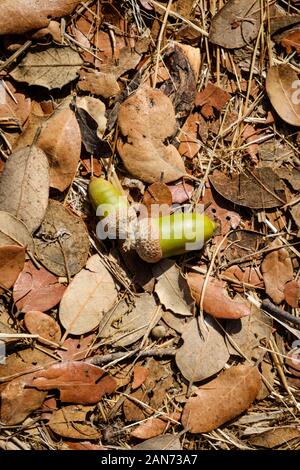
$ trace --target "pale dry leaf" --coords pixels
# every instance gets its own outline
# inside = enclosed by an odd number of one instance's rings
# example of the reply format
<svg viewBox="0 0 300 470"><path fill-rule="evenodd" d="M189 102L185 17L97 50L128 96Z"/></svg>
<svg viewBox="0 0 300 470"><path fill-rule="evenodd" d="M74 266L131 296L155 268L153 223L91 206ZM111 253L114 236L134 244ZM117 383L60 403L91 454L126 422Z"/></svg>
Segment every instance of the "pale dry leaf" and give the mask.
<svg viewBox="0 0 300 470"><path fill-rule="evenodd" d="M184 343L176 352L176 363L183 376L190 382L195 382L204 380L220 371L225 365L229 358L229 353L224 338L224 336L221 329L213 318L206 316L203 324L199 319L192 319L184 330L182 336Z"/></svg>
<svg viewBox="0 0 300 470"><path fill-rule="evenodd" d="M120 107L118 118L118 122L123 137L119 138L118 143L118 150L126 168L132 175L146 182L152 183L159 181L163 177L163 182L167 183L178 179L185 174L184 164L178 151L172 144L165 144L165 140L176 132L177 127L174 109L171 100L160 91L142 87L139 91L129 97Z"/></svg>
<svg viewBox="0 0 300 470"><path fill-rule="evenodd" d="M125 301L119 303L112 315L109 313L104 317L99 326L99 336L107 339L112 345L125 347L134 343L144 336L151 320L157 309L154 296L146 293L136 297L134 306L128 306ZM157 322L159 321L160 317L157 317ZM110 317L108 322L106 317Z"/></svg>
<svg viewBox="0 0 300 470"><path fill-rule="evenodd" d="M227 318L236 319L250 315L250 309L248 304L240 298L230 298L226 290L226 284L225 282L210 276L204 292L203 303L203 308L205 312L216 318ZM192 295L198 305L200 304L205 279L204 275L197 273L189 273L187 279Z"/></svg>
<svg viewBox="0 0 300 470"><path fill-rule="evenodd" d="M240 48L244 46L256 38L260 28L261 18L260 4L259 0L229 0L225 5L212 19L209 35L209 40L213 43L229 49Z"/></svg>
<svg viewBox="0 0 300 470"><path fill-rule="evenodd" d="M8 212L24 222L30 231L33 232L39 227L44 217L47 208L49 193L49 168L47 158L42 150L34 146L21 149L11 154L6 164L0 180L0 210Z"/></svg>
<svg viewBox="0 0 300 470"><path fill-rule="evenodd" d="M112 308L117 298L117 291L114 280L109 272L102 262L99 255L94 255L88 261L85 268L76 275L68 287L60 303L59 317L62 324L69 334L80 335L89 332L98 326L104 314Z"/></svg>
<svg viewBox="0 0 300 470"><path fill-rule="evenodd" d="M245 365L238 365L226 370L213 380L198 388L196 397L189 398L184 408L182 416L182 423L184 428L195 434L207 432L214 430L226 422L238 416L252 404L256 397L261 385L261 377L256 367Z"/></svg>
<svg viewBox="0 0 300 470"><path fill-rule="evenodd" d="M167 434L162 436L158 436L145 441L134 446L133 449L140 450L164 450L169 451L178 450L182 450L182 449L178 435L174 434Z"/></svg>
<svg viewBox="0 0 300 470"><path fill-rule="evenodd" d="M32 52L27 53L24 58L10 74L17 82L25 82L31 85L36 85L44 87L50 90L56 88L61 88L68 83L76 79L79 70L83 63L79 53L70 47L64 47L52 47L44 49L40 51Z"/></svg>
<svg viewBox="0 0 300 470"><path fill-rule="evenodd" d="M75 176L81 152L81 138L80 129L76 118L73 112L68 108L63 109L59 108L44 124L36 144L40 148L44 151L48 159L50 170L50 186L56 188L63 192L71 183Z"/></svg>
<svg viewBox="0 0 300 470"><path fill-rule="evenodd" d="M102 138L104 133L106 129L107 120L105 116L105 110L106 112L105 104L99 99L89 96L85 96L77 98L76 103L77 107L85 110L96 122L98 126L97 130L97 134L100 139Z"/></svg>
<svg viewBox="0 0 300 470"><path fill-rule="evenodd" d="M81 70L79 74L80 78L78 85L79 89L83 91L88 91L93 94L98 96L102 96L103 98L107 98L118 95L121 91L117 81L114 75L109 73L105 73L97 71L89 72L91 71Z"/></svg>
<svg viewBox="0 0 300 470"><path fill-rule="evenodd" d="M88 439L92 440L99 439L100 435L99 431L94 427L87 417L87 413L94 409L90 406L74 405L66 406L54 412L51 418L47 424L52 431L60 436L79 440Z"/></svg>
<svg viewBox="0 0 300 470"><path fill-rule="evenodd" d="M4 211L0 211L0 246L5 245L10 245L23 246L32 252L34 252L34 245L33 240L29 231L25 224L9 213Z"/></svg>
<svg viewBox="0 0 300 470"><path fill-rule="evenodd" d="M47 27L50 22L51 18L57 18L69 15L76 7L80 2L80 0L51 0L51 3L47 0L2 0L1 5L0 30L0 35L11 34L21 34L36 29Z"/></svg>
<svg viewBox="0 0 300 470"><path fill-rule="evenodd" d="M261 265L261 269L265 285L266 292L270 297L274 303L279 304L285 299L284 290L286 283L293 279L293 267L291 259L287 250L281 246L280 241L276 240L269 247L274 247L274 251L272 251L266 255Z"/></svg>
<svg viewBox="0 0 300 470"><path fill-rule="evenodd" d="M266 79L266 90L272 105L280 117L289 124L296 126L300 126L300 111L299 88L299 82L298 75L294 69L288 64L274 65L268 71Z"/></svg>
<svg viewBox="0 0 300 470"><path fill-rule="evenodd" d="M3 292L2 288L9 289L12 287L24 266L25 260L25 247L13 245L2 245L0 248L0 293Z"/></svg>
<svg viewBox="0 0 300 470"><path fill-rule="evenodd" d="M58 389L60 392L60 400L65 403L94 404L99 402L103 395L110 394L116 389L117 383L110 375L106 374L104 370L94 365L77 361L69 361L54 365L43 371L35 373L31 385L40 390L47 390Z"/></svg>
<svg viewBox="0 0 300 470"><path fill-rule="evenodd" d="M79 272L86 263L89 251L89 239L87 229L84 222L81 217L76 216L62 204L55 200L49 200L48 207L43 221L34 239L37 255L42 264L50 271L59 276L72 276Z"/></svg>
<svg viewBox="0 0 300 470"><path fill-rule="evenodd" d="M64 285L59 283L56 277L43 268L37 269L30 260L25 265L23 270L20 274L15 283L13 291L13 299L18 309L24 312L35 310L46 311L58 304L61 299L63 294L66 289Z"/></svg>
<svg viewBox="0 0 300 470"><path fill-rule="evenodd" d="M186 280L181 273L175 262L167 259L158 263L152 267L153 273L157 281L155 287L155 291L159 298L161 303L165 306L165 308L179 315L188 316L192 315L194 310L194 303Z"/></svg>
<svg viewBox="0 0 300 470"><path fill-rule="evenodd" d="M24 322L25 326L29 333L40 336L39 341L49 346L49 341L59 344L61 337L61 331L59 326L57 322L49 315L37 310L30 310L26 312L24 318ZM45 341L42 340L45 339Z"/></svg>
<svg viewBox="0 0 300 470"><path fill-rule="evenodd" d="M272 449L281 445L285 444L294 439L299 439L300 435L300 428L295 426L289 427L275 427L269 430L252 437L247 441L252 445L269 449Z"/></svg>

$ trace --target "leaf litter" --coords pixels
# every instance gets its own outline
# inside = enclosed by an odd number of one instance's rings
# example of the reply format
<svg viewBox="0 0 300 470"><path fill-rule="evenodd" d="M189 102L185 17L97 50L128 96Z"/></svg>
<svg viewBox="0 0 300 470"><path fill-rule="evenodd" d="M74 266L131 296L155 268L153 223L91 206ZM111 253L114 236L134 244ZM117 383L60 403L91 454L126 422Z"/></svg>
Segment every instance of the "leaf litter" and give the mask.
<svg viewBox="0 0 300 470"><path fill-rule="evenodd" d="M176 0L169 2L85 2L3 0L0 33L3 37L0 92L0 338L7 346L6 364L0 364L1 420L5 427L0 447L91 450L131 448L144 450L257 449L296 449L299 445L299 374L297 345L299 317L299 125L299 3L245 1L199 2ZM93 176L102 176L127 197L129 204L144 203L149 214L153 204L164 204L166 215L182 211L206 213L218 225L215 234L203 248L150 265L140 259L131 244L96 238L97 219L88 200L87 187Z"/></svg>

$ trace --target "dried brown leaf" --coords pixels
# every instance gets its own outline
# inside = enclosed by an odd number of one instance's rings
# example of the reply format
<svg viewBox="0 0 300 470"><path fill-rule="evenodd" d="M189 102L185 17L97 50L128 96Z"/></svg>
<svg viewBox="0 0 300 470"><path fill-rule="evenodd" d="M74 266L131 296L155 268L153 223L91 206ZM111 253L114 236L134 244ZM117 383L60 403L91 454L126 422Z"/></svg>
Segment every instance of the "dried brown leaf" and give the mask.
<svg viewBox="0 0 300 470"><path fill-rule="evenodd" d="M81 1L79 0L53 0L50 2L46 0L2 0L1 7L2 12L0 20L0 34L21 34L36 29L44 28L50 23L50 19L69 15Z"/></svg>
<svg viewBox="0 0 300 470"><path fill-rule="evenodd" d="M183 157L192 158L200 151L201 145L199 138L198 131L198 123L199 117L198 113L194 113L189 116L185 122L182 128L179 136L180 142L178 149L179 152Z"/></svg>
<svg viewBox="0 0 300 470"><path fill-rule="evenodd" d="M47 208L49 193L49 170L47 158L43 151L38 148L34 147L26 147L17 151L10 155L0 179L0 210L8 212L15 216L23 221L31 232L34 232L40 225L44 217ZM13 192L10 188L14 188Z"/></svg>
<svg viewBox="0 0 300 470"><path fill-rule="evenodd" d="M24 266L25 260L25 247L13 245L4 245L0 247L0 294L2 291L2 287L7 289L11 288L17 279Z"/></svg>
<svg viewBox="0 0 300 470"><path fill-rule="evenodd" d="M163 434L170 424L175 424L171 421L180 419L180 414L175 412L169 415L164 415L163 418L153 418L153 417L142 423L131 432L131 436L140 439L150 439ZM170 418L170 420L167 419Z"/></svg>
<svg viewBox="0 0 300 470"><path fill-rule="evenodd" d="M142 385L148 376L149 374L149 370L146 368L142 366L135 366L133 373L133 377L132 388L133 390L136 389Z"/></svg>
<svg viewBox="0 0 300 470"><path fill-rule="evenodd" d="M91 406L74 405L66 406L54 412L48 424L51 430L60 436L79 440L88 439L92 440L99 439L100 435L99 431L94 426L91 421L87 417L87 413L93 410Z"/></svg>
<svg viewBox="0 0 300 470"><path fill-rule="evenodd" d="M32 334L37 334L40 336L39 341L49 346L49 341L58 344L61 338L61 331L59 326L57 322L51 317L40 311L32 310L27 311L24 317L24 323L27 330ZM44 337L46 341L42 341Z"/></svg>
<svg viewBox="0 0 300 470"><path fill-rule="evenodd" d="M43 221L38 231L35 235L35 245L37 254L39 259L48 270L60 276L72 276L80 271L80 270L86 263L89 251L89 239L87 230L84 222L81 217L76 216L62 204L55 200L49 200L48 207Z"/></svg>
<svg viewBox="0 0 300 470"><path fill-rule="evenodd" d="M103 395L112 393L116 388L117 383L112 377L106 374L104 370L94 365L77 361L70 361L54 365L45 370L34 374L32 385L40 390L47 390L58 389L60 392L60 400L67 403L92 404L99 402Z"/></svg>
<svg viewBox="0 0 300 470"><path fill-rule="evenodd" d="M280 65L272 66L268 71L266 79L266 90L272 105L281 118L288 123L295 126L300 126L300 111L299 88L299 83L298 76L294 69L289 64L282 64Z"/></svg>
<svg viewBox="0 0 300 470"><path fill-rule="evenodd" d="M270 246L276 248L266 255L261 265L261 269L265 285L266 293L270 296L274 303L279 304L284 300L285 296L284 291L286 283L293 279L293 267L291 259L287 250L283 247L279 241L275 241Z"/></svg>
<svg viewBox="0 0 300 470"><path fill-rule="evenodd" d="M297 308L298 306L300 295L300 285L298 281L294 280L287 282L284 287L284 297L287 304L293 308Z"/></svg>
<svg viewBox="0 0 300 470"><path fill-rule="evenodd" d="M182 416L182 425L192 433L202 433L211 431L217 428L226 422L238 416L250 406L256 397L261 385L261 380L260 375L256 367L244 365L233 366L220 374L217 378L198 388L196 397L189 398L184 408Z"/></svg>
<svg viewBox="0 0 300 470"><path fill-rule="evenodd" d="M275 448L292 440L300 437L300 431L299 427L276 427L267 431L260 433L260 434L249 439L248 442L252 445L269 449Z"/></svg>
<svg viewBox="0 0 300 470"><path fill-rule="evenodd" d="M221 111L230 99L230 94L226 91L219 87L211 83L207 83L209 84L200 92L198 92L195 101L196 106L201 106L207 105L211 106L217 110L217 111Z"/></svg>
<svg viewBox="0 0 300 470"><path fill-rule="evenodd" d="M160 210L159 214L153 213L152 217L157 217L161 215L166 215L170 214L172 202L172 195L167 185L163 183L158 182L150 185L144 194L143 200L143 204L147 207L149 216L151 216L151 210L153 210L152 205L156 205L161 206L159 210Z"/></svg>
<svg viewBox="0 0 300 470"><path fill-rule="evenodd" d="M109 272L100 259L99 255L95 255L88 259L85 269L81 270L74 278L68 287L60 303L59 317L62 324L69 334L80 335L89 332L98 326L104 314L111 309L117 298L117 291L114 280Z"/></svg>
<svg viewBox="0 0 300 470"><path fill-rule="evenodd" d="M88 91L93 94L104 98L108 98L119 94L121 90L115 77L113 74L100 72L96 71L94 72L90 72L85 70L81 70L79 75L80 79L78 83L78 87L83 91Z"/></svg>
<svg viewBox="0 0 300 470"><path fill-rule="evenodd" d="M189 382L195 382L204 380L220 371L225 365L229 358L229 355L222 331L214 319L206 315L203 325L196 319L192 319L183 331L182 337L184 344L176 351L176 363L182 374Z"/></svg>
<svg viewBox="0 0 300 470"><path fill-rule="evenodd" d="M203 301L203 310L216 318L225 318L236 319L250 315L251 311L247 303L240 299L231 299L226 290L226 284L225 282L210 276L205 291ZM196 273L189 273L187 280L193 297L198 305L199 304L205 279L204 275Z"/></svg>
<svg viewBox="0 0 300 470"><path fill-rule="evenodd" d="M134 446L133 449L140 450L166 450L170 451L175 450L182 450L182 449L179 438L176 434L167 434L165 435L152 438Z"/></svg>
<svg viewBox="0 0 300 470"><path fill-rule="evenodd" d="M14 286L13 297L15 303L18 309L24 312L32 310L46 311L58 304L61 299L66 288L64 285L59 283L57 278L43 268L37 269L30 261L26 263L22 272L19 276Z"/></svg>
<svg viewBox="0 0 300 470"><path fill-rule="evenodd" d="M48 89L61 88L71 81L77 78L77 73L83 63L79 53L70 47L51 47L38 51L28 52L23 59L10 74L17 82L25 82L31 85L38 85Z"/></svg>
<svg viewBox="0 0 300 470"><path fill-rule="evenodd" d="M126 168L132 175L146 182L152 183L160 180L162 175L165 184L178 179L185 174L185 170L183 162L180 155L177 150L173 145L163 143L166 139L175 133L177 127L174 110L171 100L160 91L149 89L140 89L136 94L132 95L121 105L118 117L118 121L123 137L118 140L118 150Z"/></svg>

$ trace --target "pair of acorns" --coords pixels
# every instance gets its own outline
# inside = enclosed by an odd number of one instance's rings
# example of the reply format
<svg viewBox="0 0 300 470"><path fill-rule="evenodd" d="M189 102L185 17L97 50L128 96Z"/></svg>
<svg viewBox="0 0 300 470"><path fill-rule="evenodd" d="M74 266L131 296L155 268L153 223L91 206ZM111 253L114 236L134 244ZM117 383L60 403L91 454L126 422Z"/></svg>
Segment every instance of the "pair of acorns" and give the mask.
<svg viewBox="0 0 300 470"><path fill-rule="evenodd" d="M131 243L140 257L147 262L152 263L158 262L160 259L177 255L183 254L190 251L201 249L204 244L213 234L217 226L206 214L181 212L157 217L147 217L139 220L134 211L132 211L126 198L109 182L102 178L95 178L90 181L88 192L90 199L101 221L102 227L106 226L108 233L114 233L116 238L130 238Z"/></svg>

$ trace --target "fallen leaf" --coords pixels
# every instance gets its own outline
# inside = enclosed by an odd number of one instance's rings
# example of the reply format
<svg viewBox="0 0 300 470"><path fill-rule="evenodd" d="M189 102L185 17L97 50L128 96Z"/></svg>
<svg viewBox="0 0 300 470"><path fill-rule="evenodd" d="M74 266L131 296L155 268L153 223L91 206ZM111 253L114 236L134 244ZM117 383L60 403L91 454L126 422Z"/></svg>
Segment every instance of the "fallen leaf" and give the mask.
<svg viewBox="0 0 300 470"><path fill-rule="evenodd" d="M191 296L188 284L174 261L166 259L156 264L152 267L154 276L157 280L155 288L155 291L159 298L161 303L165 306L166 309L170 310L179 315L189 316L193 314L194 308L194 304L192 296Z"/></svg>
<svg viewBox="0 0 300 470"><path fill-rule="evenodd" d="M280 117L289 124L296 126L300 126L300 111L299 88L299 82L298 75L294 69L288 64L282 64L280 65L272 66L268 71L266 79L266 90L272 105Z"/></svg>
<svg viewBox="0 0 300 470"><path fill-rule="evenodd" d="M209 35L209 41L225 48L232 49L241 48L256 38L258 34L261 22L261 13L259 0L233 0L229 0L212 19Z"/></svg>
<svg viewBox="0 0 300 470"><path fill-rule="evenodd" d="M158 217L162 215L166 215L170 214L171 210L172 200L172 195L169 188L166 184L157 182L150 185L144 194L143 200L143 204L147 207L149 217Z"/></svg>
<svg viewBox="0 0 300 470"><path fill-rule="evenodd" d="M235 320L227 320L225 329L227 333L226 340L230 354L235 355L241 355L252 361L253 365L255 365L263 360L266 353L265 349L267 346L272 334L273 322L271 318L263 313L263 311L251 304L249 308L251 314L247 317Z"/></svg>
<svg viewBox="0 0 300 470"><path fill-rule="evenodd" d="M35 374L26 374L9 382L2 391L1 396L1 422L10 426L16 425L21 423L34 411L40 408L47 394L46 392L40 391L33 388L27 388L30 386L32 378Z"/></svg>
<svg viewBox="0 0 300 470"><path fill-rule="evenodd" d="M244 173L235 174L228 176L217 170L208 178L214 188L221 196L237 205L255 209L265 208L264 209L282 206L286 202L283 184L274 171L268 167L264 167L251 170L245 169Z"/></svg>
<svg viewBox="0 0 300 470"><path fill-rule="evenodd" d="M47 158L43 151L36 147L32 146L21 149L11 154L7 161L0 180L0 210L8 212L15 216L23 221L31 232L34 232L40 225L45 215L48 202L49 192L49 171ZM13 192L10 188L14 188Z"/></svg>
<svg viewBox="0 0 300 470"><path fill-rule="evenodd" d="M3 81L5 80L0 80L0 114L1 118L4 121L2 125L8 125L22 129L23 125L28 118L31 111L31 100L22 93L17 92L16 88L9 82ZM7 118L8 123L4 123Z"/></svg>
<svg viewBox="0 0 300 470"><path fill-rule="evenodd" d="M195 434L212 431L228 421L238 416L252 404L256 397L261 385L261 380L260 375L256 367L245 365L239 365L231 367L222 373L215 379L198 388L196 397L189 398L184 408L182 416L182 423L184 428Z"/></svg>
<svg viewBox="0 0 300 470"><path fill-rule="evenodd" d="M51 18L57 18L69 15L81 1L79 0L52 0L50 3L46 0L3 0L1 5L2 11L0 22L0 35L11 34L21 34L36 29L47 27L50 22Z"/></svg>
<svg viewBox="0 0 300 470"><path fill-rule="evenodd" d="M248 316L251 313L248 304L244 301L238 298L231 299L226 290L226 282L213 278L211 275L206 286L203 301L203 308L205 312L216 318L226 318L235 319ZM197 273L189 273L187 279L192 295L198 305L200 303L202 291L205 279L204 275Z"/></svg>
<svg viewBox="0 0 300 470"><path fill-rule="evenodd" d="M175 204L181 204L189 200L190 200L191 197L194 190L193 186L187 183L180 183L180 184L172 186L168 186L170 191L171 191L172 197L172 203Z"/></svg>
<svg viewBox="0 0 300 470"><path fill-rule="evenodd" d="M60 357L65 361L72 360L72 361L84 359L87 357L88 353L91 349L91 348L94 343L96 337L94 332L88 335L76 338L72 337L67 338L63 343L63 346L66 350L62 349L57 352Z"/></svg>
<svg viewBox="0 0 300 470"><path fill-rule="evenodd" d="M120 106L118 117L118 122L123 137L119 138L118 143L118 150L126 168L132 175L146 182L151 183L159 181L163 178L163 182L167 183L178 179L185 174L185 170L183 162L179 153L173 145L164 143L166 139L175 133L177 127L174 110L171 100L160 91L151 89L141 89L126 99L124 103Z"/></svg>
<svg viewBox="0 0 300 470"><path fill-rule="evenodd" d="M110 394L115 390L117 383L112 377L106 374L104 370L94 365L77 361L69 361L54 365L43 371L35 373L31 385L40 390L47 390L58 389L60 392L60 400L67 403L92 404L98 403L105 394Z"/></svg>
<svg viewBox="0 0 300 470"><path fill-rule="evenodd" d="M50 186L63 191L71 184L75 176L81 152L81 136L79 126L73 112L68 108L59 108L44 124L36 144L40 148L44 151L48 159L50 170Z"/></svg>
<svg viewBox="0 0 300 470"><path fill-rule="evenodd" d="M59 283L56 277L43 268L37 269L30 260L28 261L15 283L13 291L13 299L18 309L24 312L32 310L46 311L58 304L61 299L66 288L64 285Z"/></svg>
<svg viewBox="0 0 300 470"><path fill-rule="evenodd" d="M94 426L87 415L93 408L89 406L75 405L69 405L61 408L55 411L47 424L52 431L60 436L79 440L86 439L94 440L100 438L100 433Z"/></svg>
<svg viewBox="0 0 300 470"><path fill-rule="evenodd" d="M258 268L251 266L246 267L242 269L239 265L234 265L226 269L222 274L227 278L232 279L233 283L231 286L236 292L244 292L245 288L251 286L256 287L264 287L264 284L259 273ZM240 282L234 285L235 280ZM244 286L243 284L249 284L247 285Z"/></svg>
<svg viewBox="0 0 300 470"><path fill-rule="evenodd" d="M182 335L184 343L176 352L176 363L183 376L190 382L196 382L204 380L219 372L225 365L229 358L228 350L221 329L213 318L206 316L203 323L196 319L192 319L185 328Z"/></svg>
<svg viewBox="0 0 300 470"><path fill-rule="evenodd" d="M157 306L153 295L145 293L135 298L135 306L130 306L124 301L119 303L111 316L110 312L103 316L103 318L99 326L99 336L103 338L107 338L107 341L115 346L125 347L134 343L144 336L153 317L153 316L157 310ZM157 323L160 319L160 315L157 319Z"/></svg>
<svg viewBox="0 0 300 470"><path fill-rule="evenodd" d="M252 445L269 449L272 449L281 445L285 444L294 439L299 439L300 435L300 429L297 427L291 426L293 427L275 427L272 429L268 430L248 439L248 442Z"/></svg>
<svg viewBox="0 0 300 470"><path fill-rule="evenodd" d="M149 371L147 368L140 366L135 366L133 373L133 377L132 388L134 390L141 386L149 375Z"/></svg>
<svg viewBox="0 0 300 470"><path fill-rule="evenodd" d="M51 317L47 315L40 311L31 310L27 311L24 317L24 323L27 330L32 334L36 334L40 336L39 341L49 346L49 341L59 344L61 337L61 331L59 326L57 322ZM44 338L47 341L43 341Z"/></svg>
<svg viewBox="0 0 300 470"><path fill-rule="evenodd" d="M177 450L182 450L181 444L178 436L173 434L166 434L166 435L155 437L151 439L145 441L134 446L133 449L138 450L166 450L170 451Z"/></svg>
<svg viewBox="0 0 300 470"><path fill-rule="evenodd" d="M64 440L63 444L66 448L66 450L70 450L75 451L99 451L108 450L107 448L102 446L90 443L88 441L76 442L68 441ZM60 450L65 450L65 449L60 448Z"/></svg>
<svg viewBox="0 0 300 470"><path fill-rule="evenodd" d="M274 248L274 251L269 252L265 257L261 265L261 269L265 285L266 294L270 296L274 303L279 304L284 300L285 296L284 291L286 283L293 279L293 267L291 259L288 252L277 239L269 246Z"/></svg>
<svg viewBox="0 0 300 470"><path fill-rule="evenodd" d="M239 263L241 258L246 262L257 258L257 251L261 250L266 246L266 242L265 238L263 234L259 232L248 230L234 230L228 237L229 244L224 251L224 254L227 260L231 262L235 262Z"/></svg>
<svg viewBox="0 0 300 470"><path fill-rule="evenodd" d="M107 98L115 96L119 94L121 90L115 77L113 74L105 73L97 71L89 72L91 71L81 70L79 74L80 78L78 85L79 89L83 91L88 91L93 94L98 96L102 96L103 98Z"/></svg>
<svg viewBox="0 0 300 470"><path fill-rule="evenodd" d="M162 318L165 323L171 328L177 332L181 334L182 334L186 326L191 320L191 318L185 316L177 315L172 312L168 310L163 312Z"/></svg>
<svg viewBox="0 0 300 470"><path fill-rule="evenodd" d="M298 281L294 280L287 282L284 287L284 298L288 305L292 307L293 308L297 308L298 306L300 295L300 285Z"/></svg>
<svg viewBox="0 0 300 470"><path fill-rule="evenodd" d="M131 436L140 439L150 439L160 435L164 433L169 426L169 425L176 424L172 420L177 420L180 418L180 414L175 412L169 415L164 415L163 418L151 418L140 424L131 432ZM169 417L171 420L168 420Z"/></svg>
<svg viewBox="0 0 300 470"><path fill-rule="evenodd" d="M179 153L184 157L192 158L200 151L201 145L199 138L198 131L198 126L199 114L195 113L189 116L185 122L182 128L178 137L180 141L180 144L178 148Z"/></svg>
<svg viewBox="0 0 300 470"><path fill-rule="evenodd" d="M300 51L300 28L296 26L296 28L291 29L283 33L280 40L281 44L286 50L288 54L292 54L294 48L299 55Z"/></svg>
<svg viewBox="0 0 300 470"><path fill-rule="evenodd" d="M208 84L202 91L197 93L195 100L195 105L201 107L205 106L209 106L215 109L220 112L224 107L230 99L230 94L221 88L209 82Z"/></svg>
<svg viewBox="0 0 300 470"><path fill-rule="evenodd" d="M263 400L271 394L273 390L276 374L276 370L272 364L268 362L267 362L265 358L261 363L260 369L261 368L262 379L261 387L257 395L256 400L261 401L259 400Z"/></svg>
<svg viewBox="0 0 300 470"><path fill-rule="evenodd" d="M22 60L9 74L18 82L25 82L31 85L36 85L44 87L50 90L56 88L61 88L68 83L76 79L79 70L83 63L79 53L70 47L48 47L38 51L32 52L28 52Z"/></svg>
<svg viewBox="0 0 300 470"><path fill-rule="evenodd" d="M3 292L2 287L9 289L13 286L24 266L25 260L25 247L18 246L14 245L2 245L0 248L0 294Z"/></svg>
<svg viewBox="0 0 300 470"><path fill-rule="evenodd" d="M90 257L86 265L86 268L81 270L74 278L64 294L60 304L59 317L62 324L69 334L80 335L89 332L98 326L104 314L112 308L117 298L117 291L114 280L109 272L102 262L98 254Z"/></svg>
<svg viewBox="0 0 300 470"><path fill-rule="evenodd" d="M36 252L41 263L50 271L59 276L72 276L79 272L81 268L85 265L88 257L90 244L87 230L84 222L81 217L76 216L62 204L55 200L49 200L48 207L43 221L38 231L35 235L35 242Z"/></svg>

